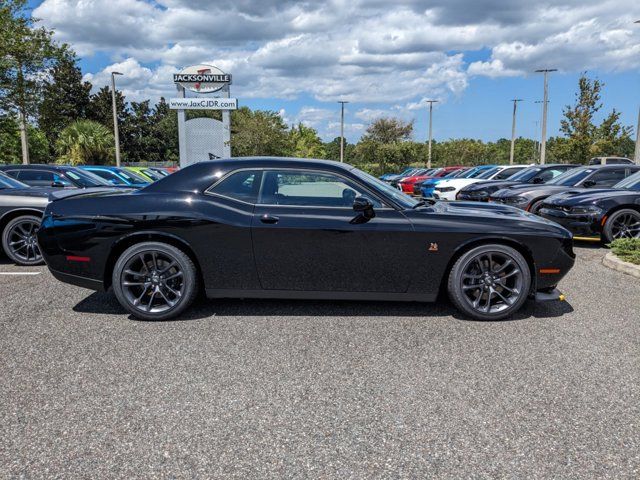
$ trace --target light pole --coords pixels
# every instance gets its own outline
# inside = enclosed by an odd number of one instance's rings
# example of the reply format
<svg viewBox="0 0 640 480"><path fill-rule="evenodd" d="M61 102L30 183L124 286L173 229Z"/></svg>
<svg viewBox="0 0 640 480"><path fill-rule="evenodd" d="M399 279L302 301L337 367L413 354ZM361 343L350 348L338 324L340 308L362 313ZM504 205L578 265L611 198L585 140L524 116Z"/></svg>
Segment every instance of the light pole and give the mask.
<svg viewBox="0 0 640 480"><path fill-rule="evenodd" d="M119 137L118 124L117 111L116 100L116 96L115 75L123 75L122 73L113 71L115 72L111 72L112 94L112 108L113 112L114 132L115 143L116 165L119 168L121 164L120 157L120 152Z"/></svg>
<svg viewBox="0 0 640 480"><path fill-rule="evenodd" d="M429 103L429 120L428 143L428 157L427 168L431 168L432 152L432 120L433 104L439 101L437 100L426 100L427 103Z"/></svg>
<svg viewBox="0 0 640 480"><path fill-rule="evenodd" d="M346 101L339 101L337 102L341 104L341 118L340 141L340 162L344 162L344 105L350 102Z"/></svg>
<svg viewBox="0 0 640 480"><path fill-rule="evenodd" d="M545 164L546 150L546 138L547 116L548 94L548 73L557 71L557 69L540 69L535 72L544 74L544 85L543 108L542 128L541 137L541 143L540 164Z"/></svg>
<svg viewBox="0 0 640 480"><path fill-rule="evenodd" d="M521 99L512 99L513 105L512 131L511 142L510 155L510 159L509 164L512 165L514 164L514 153L515 143L516 123L516 119L517 103L523 100Z"/></svg>
<svg viewBox="0 0 640 480"><path fill-rule="evenodd" d="M639 107L638 120L636 132L636 141L634 159L636 164L640 165L640 109ZM633 23L640 24L640 20L639 20Z"/></svg>

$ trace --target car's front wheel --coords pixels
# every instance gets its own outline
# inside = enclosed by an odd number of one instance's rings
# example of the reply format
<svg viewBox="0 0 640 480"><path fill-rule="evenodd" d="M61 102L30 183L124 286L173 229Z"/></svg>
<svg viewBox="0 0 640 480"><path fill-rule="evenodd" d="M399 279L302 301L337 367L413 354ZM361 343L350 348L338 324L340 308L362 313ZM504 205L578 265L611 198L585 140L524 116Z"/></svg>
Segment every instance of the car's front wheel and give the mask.
<svg viewBox="0 0 640 480"><path fill-rule="evenodd" d="M124 251L115 264L112 279L112 283L115 294L121 305L136 317L147 320L166 320L177 316L190 306L198 293L198 279L196 267L190 257L181 250L171 245L158 242L144 242L133 246Z"/></svg>
<svg viewBox="0 0 640 480"><path fill-rule="evenodd" d="M30 266L43 264L44 261L38 245L36 236L41 220L39 217L32 215L24 215L15 218L8 222L2 233L2 245L5 252L12 261L19 265Z"/></svg>
<svg viewBox="0 0 640 480"><path fill-rule="evenodd" d="M448 292L451 300L457 308L474 319L481 320L499 320L511 315L521 308L528 296L531 285L531 273L527 262L517 250L508 246L497 244L487 244L472 249L464 253L455 263L450 272L448 280Z"/></svg>
<svg viewBox="0 0 640 480"><path fill-rule="evenodd" d="M605 241L609 243L616 239L629 238L640 238L640 212L632 209L623 209L615 212L609 216L605 223L603 230Z"/></svg>

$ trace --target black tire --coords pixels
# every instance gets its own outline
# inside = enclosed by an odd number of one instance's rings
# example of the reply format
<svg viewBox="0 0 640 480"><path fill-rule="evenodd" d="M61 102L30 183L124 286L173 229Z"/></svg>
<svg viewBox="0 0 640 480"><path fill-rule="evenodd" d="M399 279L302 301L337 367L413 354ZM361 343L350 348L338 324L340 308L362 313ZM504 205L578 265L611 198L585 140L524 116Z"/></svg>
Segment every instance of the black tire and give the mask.
<svg viewBox="0 0 640 480"><path fill-rule="evenodd" d="M534 201L531 205L529 212L533 214L538 215L539 211L542 206L544 202L544 199L539 199L541 200Z"/></svg>
<svg viewBox="0 0 640 480"><path fill-rule="evenodd" d="M144 242L133 246L124 251L115 264L112 277L113 290L120 304L135 317L145 320L165 320L176 317L190 306L198 294L199 286L197 270L191 258L178 248L168 244L157 242Z"/></svg>
<svg viewBox="0 0 640 480"><path fill-rule="evenodd" d="M610 243L614 240L620 238L640 238L640 212L633 209L622 209L615 212L608 217L603 228L603 236L606 243Z"/></svg>
<svg viewBox="0 0 640 480"><path fill-rule="evenodd" d="M510 316L519 310L527 299L531 286L531 273L527 262L517 250L508 246L497 244L487 244L472 249L464 253L455 263L450 272L447 285L449 296L454 305L463 313L476 320L499 320ZM492 308L492 299L497 300Z"/></svg>
<svg viewBox="0 0 640 480"><path fill-rule="evenodd" d="M44 264L44 260L37 243L36 234L41 222L41 218L34 215L23 215L10 220L2 232L2 246L5 253L14 263L24 266L31 266Z"/></svg>

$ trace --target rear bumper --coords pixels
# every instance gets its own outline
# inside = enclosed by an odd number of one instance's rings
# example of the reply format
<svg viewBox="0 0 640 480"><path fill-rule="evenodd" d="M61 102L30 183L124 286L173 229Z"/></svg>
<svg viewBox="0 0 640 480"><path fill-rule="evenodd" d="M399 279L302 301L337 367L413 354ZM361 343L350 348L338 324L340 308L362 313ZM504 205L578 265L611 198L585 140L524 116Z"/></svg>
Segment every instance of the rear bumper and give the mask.
<svg viewBox="0 0 640 480"><path fill-rule="evenodd" d="M49 268L50 271L55 278L65 283L93 290L100 291L104 291L105 289L103 281L98 280L62 272Z"/></svg>

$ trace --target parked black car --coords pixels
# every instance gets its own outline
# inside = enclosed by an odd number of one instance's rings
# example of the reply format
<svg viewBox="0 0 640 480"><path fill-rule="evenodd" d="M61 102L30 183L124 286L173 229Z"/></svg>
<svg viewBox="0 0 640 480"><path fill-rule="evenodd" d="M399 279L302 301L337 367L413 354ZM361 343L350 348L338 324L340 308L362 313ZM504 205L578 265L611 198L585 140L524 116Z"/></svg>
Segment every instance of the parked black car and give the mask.
<svg viewBox="0 0 640 480"><path fill-rule="evenodd" d="M52 189L40 188L32 188L0 172L0 230L2 249L10 260L20 265L35 265L44 263L36 240L36 234L41 218L48 201L49 194Z"/></svg>
<svg viewBox="0 0 640 480"><path fill-rule="evenodd" d="M435 301L441 289L447 291L454 304L468 316L478 319L499 319L516 312L530 295L540 300L561 298L555 287L574 264L570 232L558 225L509 207L480 203L419 202L377 179L346 164L328 161L282 158L237 158L195 163L139 191L80 195L50 202L37 237L51 273L64 282L100 290L112 287L120 303L136 317L155 320L176 317L190 305L201 287L210 298L231 297Z"/></svg>
<svg viewBox="0 0 640 480"><path fill-rule="evenodd" d="M540 215L562 225L571 231L575 237L599 238L606 243L619 238L640 238L640 171L613 186L613 189L587 189L571 190L567 192L551 196L545 201L540 211Z"/></svg>
<svg viewBox="0 0 640 480"><path fill-rule="evenodd" d="M76 167L59 165L39 164L19 165L21 164L14 164L10 165L0 165L0 170L23 183L31 186L65 188L75 188L108 187L116 188L119 186L114 185L106 180L88 171Z"/></svg>
<svg viewBox="0 0 640 480"><path fill-rule="evenodd" d="M640 166L618 164L620 165L598 165L577 168L569 171L544 184L524 185L516 185L498 191L490 196L490 201L520 208L537 214L545 199L552 195L576 188L609 188L627 177L640 170Z"/></svg>
<svg viewBox="0 0 640 480"><path fill-rule="evenodd" d="M525 169L513 175L505 180L492 180L479 182L468 185L460 190L456 196L456 200L483 201L489 201L490 195L497 191L514 185L527 184L544 184L569 170L577 167L577 165L563 164L548 164L550 165L534 166Z"/></svg>

